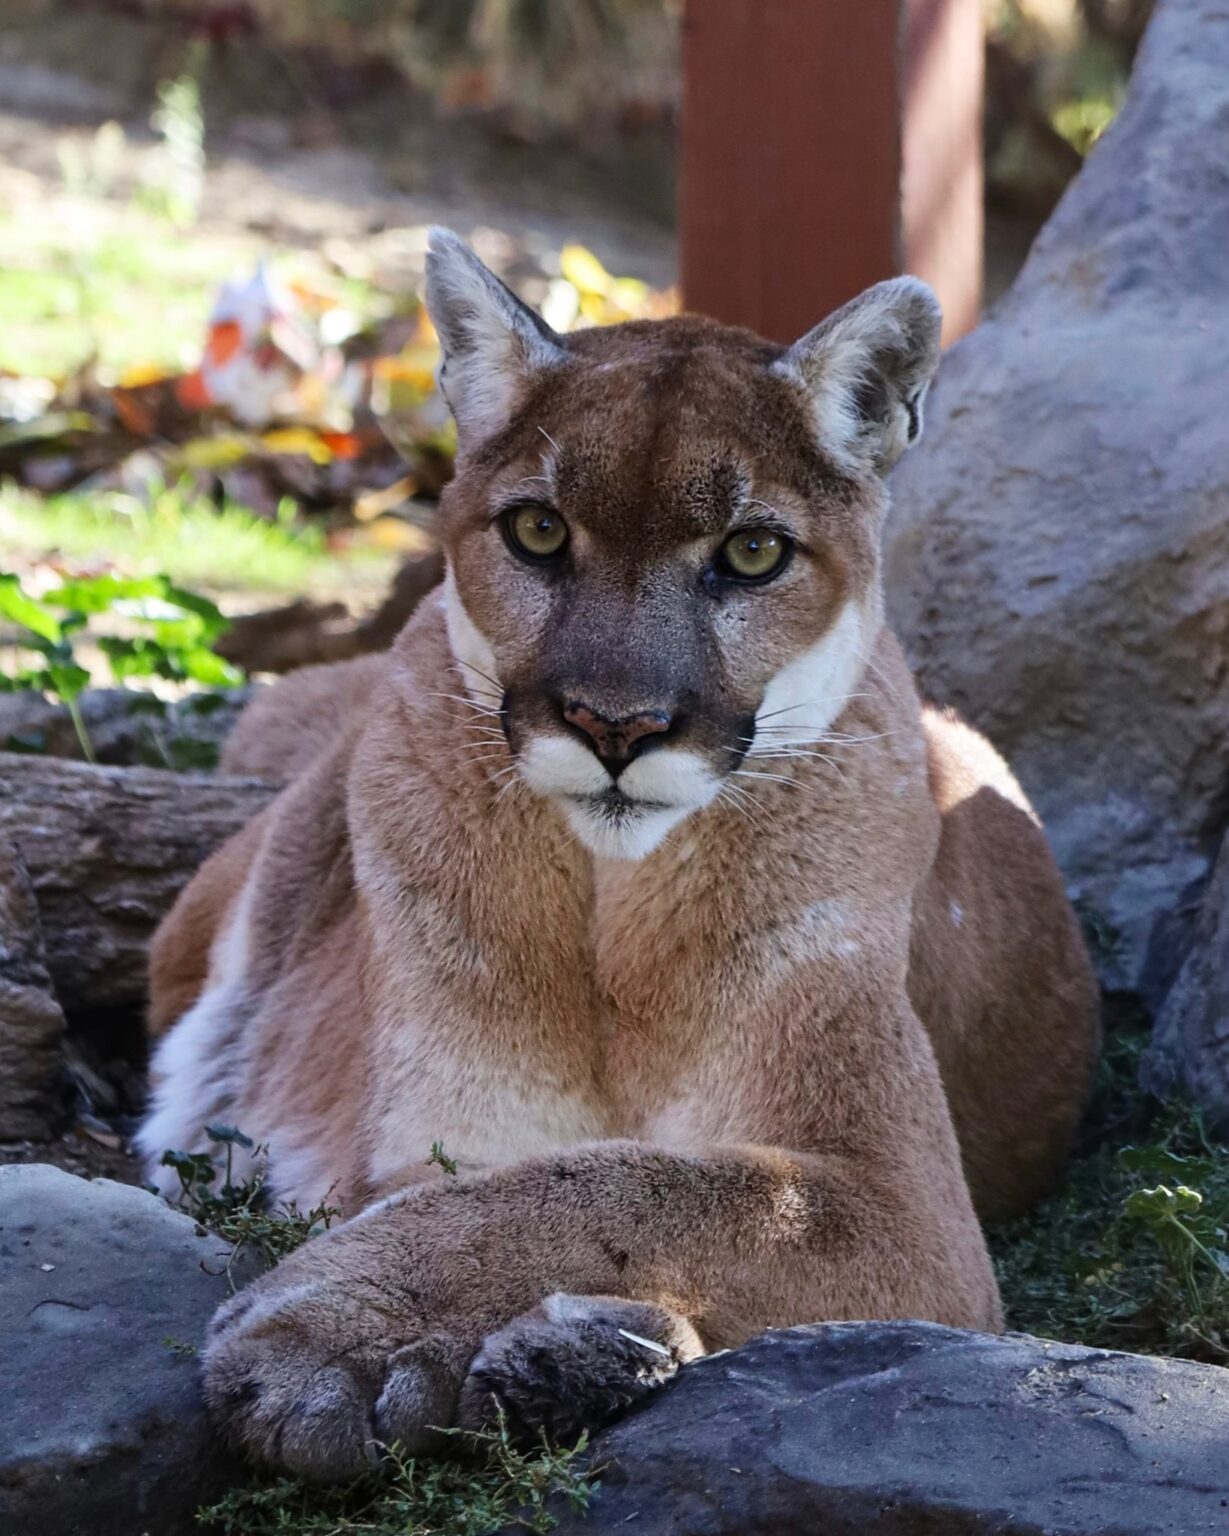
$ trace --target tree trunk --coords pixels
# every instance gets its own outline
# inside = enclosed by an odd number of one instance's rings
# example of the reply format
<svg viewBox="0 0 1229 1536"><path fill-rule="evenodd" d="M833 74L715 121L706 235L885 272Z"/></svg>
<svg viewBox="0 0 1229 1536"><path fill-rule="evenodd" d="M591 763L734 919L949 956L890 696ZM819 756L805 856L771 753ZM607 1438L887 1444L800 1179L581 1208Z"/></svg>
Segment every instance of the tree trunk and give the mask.
<svg viewBox="0 0 1229 1536"><path fill-rule="evenodd" d="M136 768L114 769L46 758L0 753L0 844L11 841L27 867L38 902L48 971L66 1013L139 1006L146 996L146 953L151 932L204 859L272 799L278 787L255 780Z"/></svg>

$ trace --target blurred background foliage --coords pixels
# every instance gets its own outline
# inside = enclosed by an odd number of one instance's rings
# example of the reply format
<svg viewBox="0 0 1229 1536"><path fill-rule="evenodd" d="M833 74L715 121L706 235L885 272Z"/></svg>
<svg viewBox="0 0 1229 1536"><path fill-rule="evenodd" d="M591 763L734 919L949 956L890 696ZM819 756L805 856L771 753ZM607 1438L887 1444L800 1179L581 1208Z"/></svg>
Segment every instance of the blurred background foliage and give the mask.
<svg viewBox="0 0 1229 1536"><path fill-rule="evenodd" d="M374 611L402 562L432 556L433 503L451 468L451 431L433 389L434 339L419 302L427 221L456 222L495 268L561 330L671 310L681 0L5 0L0 56L0 562L31 597L102 570L192 584L237 616L299 594L298 617L327 626ZM991 300L1008 285L1038 228L1118 108L1153 0L967 0L983 6L986 25L987 290ZM232 636L237 663L255 668L273 661ZM90 669L93 619L76 647ZM293 645L291 660L320 658Z"/></svg>
<svg viewBox="0 0 1229 1536"><path fill-rule="evenodd" d="M165 67L178 39L213 48L224 73L239 71L263 51L273 54L284 78L270 87L269 105L276 110L305 96L324 106L347 106L385 72L396 76L447 112L482 112L497 120L500 132L534 138L554 131L591 133L604 119L632 129L674 119L679 105L679 38L684 0L312 0L70 0L8 0L8 9L54 23L58 11L95 12L162 25L161 38L138 50ZM990 189L1007 197L1051 200L1116 111L1154 0L969 0L983 6L987 43L986 139ZM131 72L143 60L131 58L111 65Z"/></svg>
<svg viewBox="0 0 1229 1536"><path fill-rule="evenodd" d="M1153 7L1153 0L983 0L986 24L986 92L985 125L987 195L991 204L1043 219L1120 106L1134 57Z"/></svg>
<svg viewBox="0 0 1229 1536"><path fill-rule="evenodd" d="M606 114L633 125L673 115L678 108L681 0L404 0L249 0L245 3L202 5L199 0L144 0L144 9L202 25L218 40L257 28L295 48L320 49L350 66L380 60L448 108L479 108L503 115L505 129L534 135L553 128L567 130ZM981 0L987 34L987 161L990 192L1034 207L1050 204L1116 111L1154 0Z"/></svg>

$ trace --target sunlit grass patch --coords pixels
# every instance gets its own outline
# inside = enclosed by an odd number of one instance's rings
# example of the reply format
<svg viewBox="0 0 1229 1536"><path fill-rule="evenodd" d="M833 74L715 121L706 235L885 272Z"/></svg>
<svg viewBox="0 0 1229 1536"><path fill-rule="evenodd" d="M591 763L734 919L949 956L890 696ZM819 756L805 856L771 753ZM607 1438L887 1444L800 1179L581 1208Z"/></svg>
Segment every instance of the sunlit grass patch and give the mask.
<svg viewBox="0 0 1229 1536"><path fill-rule="evenodd" d="M91 359L105 373L118 374L129 368L160 367L172 372L196 367L205 341L208 319L219 285L237 273L251 271L260 257L271 255L263 242L251 236L200 229L185 232L134 207L102 200L63 197L54 207L60 211L39 219L0 212L0 367L19 374L63 378ZM395 298L362 281L341 277L312 253L276 253L273 261L280 276L347 307L363 320L384 316L395 306Z"/></svg>
<svg viewBox="0 0 1229 1536"><path fill-rule="evenodd" d="M201 347L214 289L246 253L246 243L226 238L184 234L138 212L112 210L101 204L83 207L82 217L38 220L0 214L0 366L18 373L62 377L94 356L103 367L118 370L134 365L160 365L172 370L193 365Z"/></svg>
<svg viewBox="0 0 1229 1536"><path fill-rule="evenodd" d="M332 592L356 585L380 588L396 562L380 551L354 551L343 557L333 554L319 525L296 518L289 503L279 520L267 521L232 503L219 507L182 489L170 487L146 499L114 492L72 492L43 499L10 485L0 487L0 550L5 556L56 557L72 562L105 564L134 575L164 573L177 583L218 592Z"/></svg>

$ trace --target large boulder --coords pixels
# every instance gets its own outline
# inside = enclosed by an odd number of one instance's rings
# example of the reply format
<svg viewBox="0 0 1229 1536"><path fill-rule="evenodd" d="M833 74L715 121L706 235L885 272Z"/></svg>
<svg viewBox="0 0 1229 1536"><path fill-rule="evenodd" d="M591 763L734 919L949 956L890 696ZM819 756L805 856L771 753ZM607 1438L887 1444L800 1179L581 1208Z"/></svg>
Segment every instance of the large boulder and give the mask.
<svg viewBox="0 0 1229 1536"><path fill-rule="evenodd" d="M1192 947L1158 1016L1142 1070L1143 1085L1163 1099L1178 1090L1203 1110L1209 1128L1219 1135L1229 1135L1229 838L1225 840L1198 917Z"/></svg>
<svg viewBox="0 0 1229 1536"><path fill-rule="evenodd" d="M1229 1530L1229 1373L1221 1368L1100 1351L1015 1335L999 1338L909 1322L819 1325L769 1333L740 1349L690 1364L641 1411L597 1437L592 1452L602 1483L586 1517L561 1511L556 1536L606 1536L629 1531L648 1536L774 1536L819 1531L828 1536L1151 1536Z"/></svg>
<svg viewBox="0 0 1229 1536"><path fill-rule="evenodd" d="M239 1475L209 1432L199 1394L195 1354L211 1312L229 1293L225 1245L145 1191L108 1181L89 1182L45 1165L0 1167L0 1379L4 1384L4 1410L0 1418L0 1536L186 1536L199 1530L193 1514Z"/></svg>
<svg viewBox="0 0 1229 1536"><path fill-rule="evenodd" d="M1229 341L1229 10L1221 0L1161 0L1138 60L1126 104L1038 239L1011 293L975 332L946 355L928 411L925 440L897 470L886 560L889 609L928 695L961 708L1006 752L1045 819L1058 859L1098 944L1103 977L1114 988L1166 983L1181 953L1177 941L1148 959L1160 919L1206 873L1229 814L1229 459L1226 412Z"/></svg>

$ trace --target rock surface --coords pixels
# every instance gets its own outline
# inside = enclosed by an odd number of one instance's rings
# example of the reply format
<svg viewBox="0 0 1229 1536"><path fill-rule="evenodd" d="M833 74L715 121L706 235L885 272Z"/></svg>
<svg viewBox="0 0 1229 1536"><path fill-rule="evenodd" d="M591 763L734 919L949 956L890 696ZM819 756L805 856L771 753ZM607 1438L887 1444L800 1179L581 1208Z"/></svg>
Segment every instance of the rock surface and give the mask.
<svg viewBox="0 0 1229 1536"><path fill-rule="evenodd" d="M64 1018L46 967L36 900L28 872L15 847L0 838L0 1141L47 1138L54 1133L62 1100Z"/></svg>
<svg viewBox="0 0 1229 1536"><path fill-rule="evenodd" d="M1210 1130L1219 1135L1229 1135L1229 837L1223 845L1198 917L1192 947L1155 1023L1151 1044L1143 1062L1142 1081L1146 1088L1164 1099L1179 1090L1203 1110Z"/></svg>
<svg viewBox="0 0 1229 1536"><path fill-rule="evenodd" d="M1226 358L1229 354L1229 8L1220 0L1161 0L1141 51L1125 107L1046 226L1010 294L983 324L945 358L928 411L924 441L897 470L886 563L890 613L929 696L963 709L1006 752L1043 816L1070 887L1100 937L1102 976L1116 988L1142 983L1158 917L1206 873L1229 814L1229 456L1225 449ZM1170 979L1181 947L1151 958Z"/></svg>
<svg viewBox="0 0 1229 1536"><path fill-rule="evenodd" d="M818 1531L830 1536L1137 1536L1192 1536L1229 1530L1229 1373L1221 1368L1084 1349L1016 1335L997 1338L917 1323L819 1325L769 1333L737 1351L695 1362L638 1413L597 1437L592 1456L604 1469L588 1518L561 1512L556 1536L598 1536L631 1530L643 1536L777 1536Z"/></svg>
<svg viewBox="0 0 1229 1536"><path fill-rule="evenodd" d="M88 1182L44 1165L0 1167L0 1379L4 1384L4 1411L0 1418L0 1536L186 1536L197 1531L193 1511L235 1479L234 1469L210 1435L199 1396L195 1360L182 1346L199 1346L211 1310L229 1294L224 1245L142 1190L106 1181Z"/></svg>
<svg viewBox="0 0 1229 1536"><path fill-rule="evenodd" d="M598 1536L631 1528L646 1536L780 1536L784 1532L823 1531L826 1536L962 1536L1156 1536L1229 1530L1229 1372L1213 1367L1091 1350L1014 1335L999 1339L925 1323L821 1324L768 1333L743 1348L690 1365L640 1411L596 1437L593 1453L602 1484L586 1519L558 1509L560 1536ZM0 1168L0 1375L7 1391L0 1426L0 1536L186 1536L195 1531L194 1512L244 1475L209 1434L192 1357L211 1311L228 1292L222 1245L145 1192L106 1181L86 1182L47 1166Z"/></svg>

